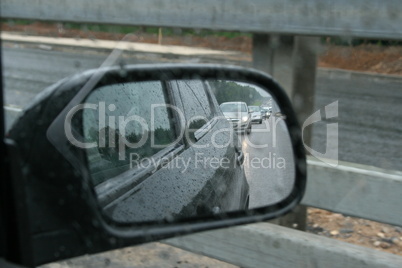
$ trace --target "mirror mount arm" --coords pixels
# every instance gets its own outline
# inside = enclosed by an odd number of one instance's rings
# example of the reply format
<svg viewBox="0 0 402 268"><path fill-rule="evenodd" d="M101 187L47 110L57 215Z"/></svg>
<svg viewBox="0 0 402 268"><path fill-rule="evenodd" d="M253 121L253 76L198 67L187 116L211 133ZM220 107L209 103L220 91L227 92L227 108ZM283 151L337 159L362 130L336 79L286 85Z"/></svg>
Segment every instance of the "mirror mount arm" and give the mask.
<svg viewBox="0 0 402 268"><path fill-rule="evenodd" d="M5 244L5 256L7 260L17 263L28 264L33 263L32 242L30 232L30 223L26 200L28 200L24 185L26 185L25 175L23 175L17 146L11 139L5 139L4 142L5 149L7 154L3 159L8 159L8 163L6 163L6 168L2 171L6 173L2 180L1 190L2 202L1 214L2 222L2 228L5 232L1 242Z"/></svg>

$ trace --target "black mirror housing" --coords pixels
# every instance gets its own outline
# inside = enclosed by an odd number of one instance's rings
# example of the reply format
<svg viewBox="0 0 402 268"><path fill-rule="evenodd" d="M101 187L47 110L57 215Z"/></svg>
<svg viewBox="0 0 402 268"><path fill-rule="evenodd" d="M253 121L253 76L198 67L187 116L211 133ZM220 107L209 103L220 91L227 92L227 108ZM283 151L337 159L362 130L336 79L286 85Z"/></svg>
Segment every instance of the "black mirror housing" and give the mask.
<svg viewBox="0 0 402 268"><path fill-rule="evenodd" d="M280 85L267 75L255 70L231 66L211 65L146 65L114 67L89 71L61 81L49 88L35 100L14 125L8 134L10 141L9 150L17 153L13 154L22 172L18 175L24 184L24 190L14 202L22 204L27 210L16 211L18 217L26 218L26 230L22 235L28 246L20 254L25 256L22 264L32 266L81 255L86 253L90 254L141 243L207 230L273 219L285 214L300 202L304 193L306 182L306 159L299 125L288 97ZM232 80L251 84L268 89L278 105L288 130L295 163L295 179L293 187L287 197L277 203L244 211L229 211L224 214L201 215L189 218L132 223L123 223L114 221L106 217L99 203L88 166L88 160L82 151L66 142L63 130L64 119L71 108L85 98L94 88L112 83L125 83L129 81L167 81L180 79ZM67 151L74 155L74 159L65 153ZM62 144L59 148L54 147L55 143Z"/></svg>

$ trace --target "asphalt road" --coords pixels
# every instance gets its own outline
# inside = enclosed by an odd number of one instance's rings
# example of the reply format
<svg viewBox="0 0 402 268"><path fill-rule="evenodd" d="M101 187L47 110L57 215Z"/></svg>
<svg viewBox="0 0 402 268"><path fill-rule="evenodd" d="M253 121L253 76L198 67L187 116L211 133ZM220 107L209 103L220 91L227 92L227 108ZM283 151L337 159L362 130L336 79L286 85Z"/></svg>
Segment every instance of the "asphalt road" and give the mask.
<svg viewBox="0 0 402 268"><path fill-rule="evenodd" d="M375 166L387 169L402 170L402 79L384 79L374 76L349 76L345 74L318 76L316 83L316 109L321 108L333 102L338 101L338 108L339 116L337 120L330 119L317 122L314 126L313 147L322 152L325 152L326 128L328 123L338 122L339 134L339 160Z"/></svg>
<svg viewBox="0 0 402 268"><path fill-rule="evenodd" d="M281 201L289 195L295 180L295 166L289 133L283 120L277 117L272 116L268 119L263 121L262 124L253 124L251 134L242 134L242 148L245 155L244 167L246 177L250 187L250 199L249 208L261 207Z"/></svg>
<svg viewBox="0 0 402 268"><path fill-rule="evenodd" d="M370 76L333 75L320 71L316 80L315 110L322 108L337 100L339 116L334 119L323 120L314 124L313 142L312 149L325 154L327 123L338 123L339 149L339 160L375 166L388 169L402 170L402 91L401 80L391 79L382 79ZM90 52L81 50L59 51L26 48L22 49L19 44L3 48L3 57L5 84L5 101L7 106L21 108L27 105L33 97L47 86L65 77L82 71L86 69L98 67L102 64L107 54L98 52ZM133 64L166 61L179 61L175 59L161 59L157 57L140 55L136 57L125 57L124 62ZM13 111L7 111L9 115L8 122L12 121ZM187 59L188 62L199 62L199 59Z"/></svg>

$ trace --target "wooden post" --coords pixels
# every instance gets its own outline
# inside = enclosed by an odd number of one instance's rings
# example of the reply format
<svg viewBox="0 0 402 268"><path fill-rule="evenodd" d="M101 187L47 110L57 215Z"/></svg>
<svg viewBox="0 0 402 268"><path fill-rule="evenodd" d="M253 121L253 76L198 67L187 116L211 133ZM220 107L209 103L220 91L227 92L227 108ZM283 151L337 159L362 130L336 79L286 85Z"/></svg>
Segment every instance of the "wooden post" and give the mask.
<svg viewBox="0 0 402 268"><path fill-rule="evenodd" d="M296 37L293 56L293 87L292 94L290 95L300 123L302 123L313 113L315 94L315 81L317 65L317 51L319 51L319 38L315 37ZM304 143L310 147L311 147L312 131L312 126L311 126L303 130L304 139Z"/></svg>
<svg viewBox="0 0 402 268"><path fill-rule="evenodd" d="M261 34L253 34L253 67L268 73L283 86L288 95L291 99L300 123L302 123L313 112L314 102L314 91L316 68L316 53L318 49L319 39L315 37L302 37L284 36ZM300 205L294 209L294 211L281 218L271 221L273 223L302 230L306 230L307 210L305 206ZM304 131L304 142L311 147L311 128Z"/></svg>

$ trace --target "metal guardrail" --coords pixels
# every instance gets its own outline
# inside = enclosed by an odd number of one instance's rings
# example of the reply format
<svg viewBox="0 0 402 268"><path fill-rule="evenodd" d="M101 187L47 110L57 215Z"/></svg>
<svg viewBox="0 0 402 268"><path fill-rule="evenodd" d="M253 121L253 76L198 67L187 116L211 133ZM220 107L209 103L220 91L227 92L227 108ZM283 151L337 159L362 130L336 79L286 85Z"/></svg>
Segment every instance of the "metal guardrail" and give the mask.
<svg viewBox="0 0 402 268"><path fill-rule="evenodd" d="M280 226L267 223L258 223L249 225L211 231L196 234L163 241L164 243L190 251L217 259L242 267L276 267L280 268L297 267L329 267L333 268L358 267L389 267L400 268L402 265L402 257L368 248L363 247L329 238L307 233Z"/></svg>
<svg viewBox="0 0 402 268"><path fill-rule="evenodd" d="M402 221L401 204L395 200L401 200L402 186L402 172L398 171L392 171L359 164L344 162L339 162L338 167L331 167L324 163L309 157L308 160L308 181L305 195L302 201L304 205L332 211L348 215L372 220L389 224L402 226Z"/></svg>
<svg viewBox="0 0 402 268"><path fill-rule="evenodd" d="M352 1L346 0L327 1L319 0L305 0L301 1L287 0L228 0L224 1L208 0L199 1L195 0L117 0L113 1L107 0L92 1L88 0L30 0L28 5L25 0L2 0L0 4L1 16L5 18L37 19L42 20L118 24L209 29L241 31L260 33L275 33L297 35L338 36L392 39L402 39L402 6L399 0L356 0Z"/></svg>

